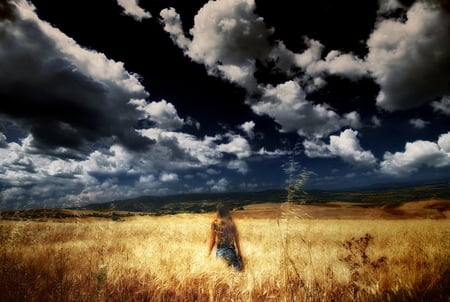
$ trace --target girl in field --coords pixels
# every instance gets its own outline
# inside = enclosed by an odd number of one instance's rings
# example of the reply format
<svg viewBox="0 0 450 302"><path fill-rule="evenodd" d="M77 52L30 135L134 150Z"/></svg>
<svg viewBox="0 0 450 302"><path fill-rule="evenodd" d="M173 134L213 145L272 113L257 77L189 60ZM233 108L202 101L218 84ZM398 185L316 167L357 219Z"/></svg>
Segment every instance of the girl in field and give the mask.
<svg viewBox="0 0 450 302"><path fill-rule="evenodd" d="M224 205L220 203L217 206L217 216L211 224L211 231L208 255L210 255L215 245L217 244L216 249L216 256L224 259L229 266L233 266L235 270L240 271L242 270L241 259L241 253L238 233L236 226L233 221L230 213Z"/></svg>

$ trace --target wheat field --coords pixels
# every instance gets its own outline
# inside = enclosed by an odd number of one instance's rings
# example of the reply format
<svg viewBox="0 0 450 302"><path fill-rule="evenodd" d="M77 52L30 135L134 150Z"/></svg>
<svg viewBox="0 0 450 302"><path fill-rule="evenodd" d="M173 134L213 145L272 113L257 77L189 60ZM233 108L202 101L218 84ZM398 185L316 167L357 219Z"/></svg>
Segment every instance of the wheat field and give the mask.
<svg viewBox="0 0 450 302"><path fill-rule="evenodd" d="M28 220L20 221L0 220L0 241L2 248L0 254L0 295L2 301L448 301L450 284L450 219L366 220L311 219L287 214L277 218L235 218L240 233L245 269L242 273L234 272L213 255L207 257L207 243L211 221L214 214L177 214L179 215L130 217L120 222L104 219L61 220L41 222Z"/></svg>

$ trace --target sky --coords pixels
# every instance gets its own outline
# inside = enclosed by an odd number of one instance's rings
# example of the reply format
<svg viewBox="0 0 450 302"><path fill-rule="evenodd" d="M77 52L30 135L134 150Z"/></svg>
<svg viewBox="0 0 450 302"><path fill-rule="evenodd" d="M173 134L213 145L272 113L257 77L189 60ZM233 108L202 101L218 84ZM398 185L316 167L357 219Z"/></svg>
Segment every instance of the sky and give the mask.
<svg viewBox="0 0 450 302"><path fill-rule="evenodd" d="M288 176L303 173L305 188L341 189L398 183L450 180L450 3L444 0L408 1L389 0L367 1L345 0L290 1L222 0L211 1L159 0L0 0L0 209L74 206L151 195L262 190L285 187ZM295 161L295 172L285 168Z"/></svg>

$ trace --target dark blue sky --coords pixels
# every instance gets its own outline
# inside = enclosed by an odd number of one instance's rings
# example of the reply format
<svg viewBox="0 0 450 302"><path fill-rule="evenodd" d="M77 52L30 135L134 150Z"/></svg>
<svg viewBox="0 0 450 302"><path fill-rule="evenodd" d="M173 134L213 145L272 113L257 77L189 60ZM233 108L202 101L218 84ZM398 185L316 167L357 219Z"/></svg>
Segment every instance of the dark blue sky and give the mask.
<svg viewBox="0 0 450 302"><path fill-rule="evenodd" d="M51 0L1 0L0 5L0 209L76 205L150 195L202 192L251 191L285 187L287 177L282 165L293 159L307 176L305 187L327 189L349 188L384 183L423 182L450 179L450 18L448 1L338 1L324 0L301 3L290 1L219 0L214 1L128 0L67 1Z"/></svg>

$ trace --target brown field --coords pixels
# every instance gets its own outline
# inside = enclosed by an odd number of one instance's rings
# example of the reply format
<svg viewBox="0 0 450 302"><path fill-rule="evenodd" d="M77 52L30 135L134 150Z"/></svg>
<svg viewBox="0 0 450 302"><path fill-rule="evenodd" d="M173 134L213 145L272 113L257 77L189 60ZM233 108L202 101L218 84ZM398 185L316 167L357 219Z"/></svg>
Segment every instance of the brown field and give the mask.
<svg viewBox="0 0 450 302"><path fill-rule="evenodd" d="M245 272L239 273L233 272L213 256L207 258L207 241L210 223L214 214L182 214L167 216L139 216L124 218L120 222L105 218L72 218L37 221L28 219L0 220L0 293L1 301L450 301L450 237L449 200L427 200L379 207L354 204L332 203L321 206L285 204L270 204L252 205L233 213L240 232L245 263Z"/></svg>

